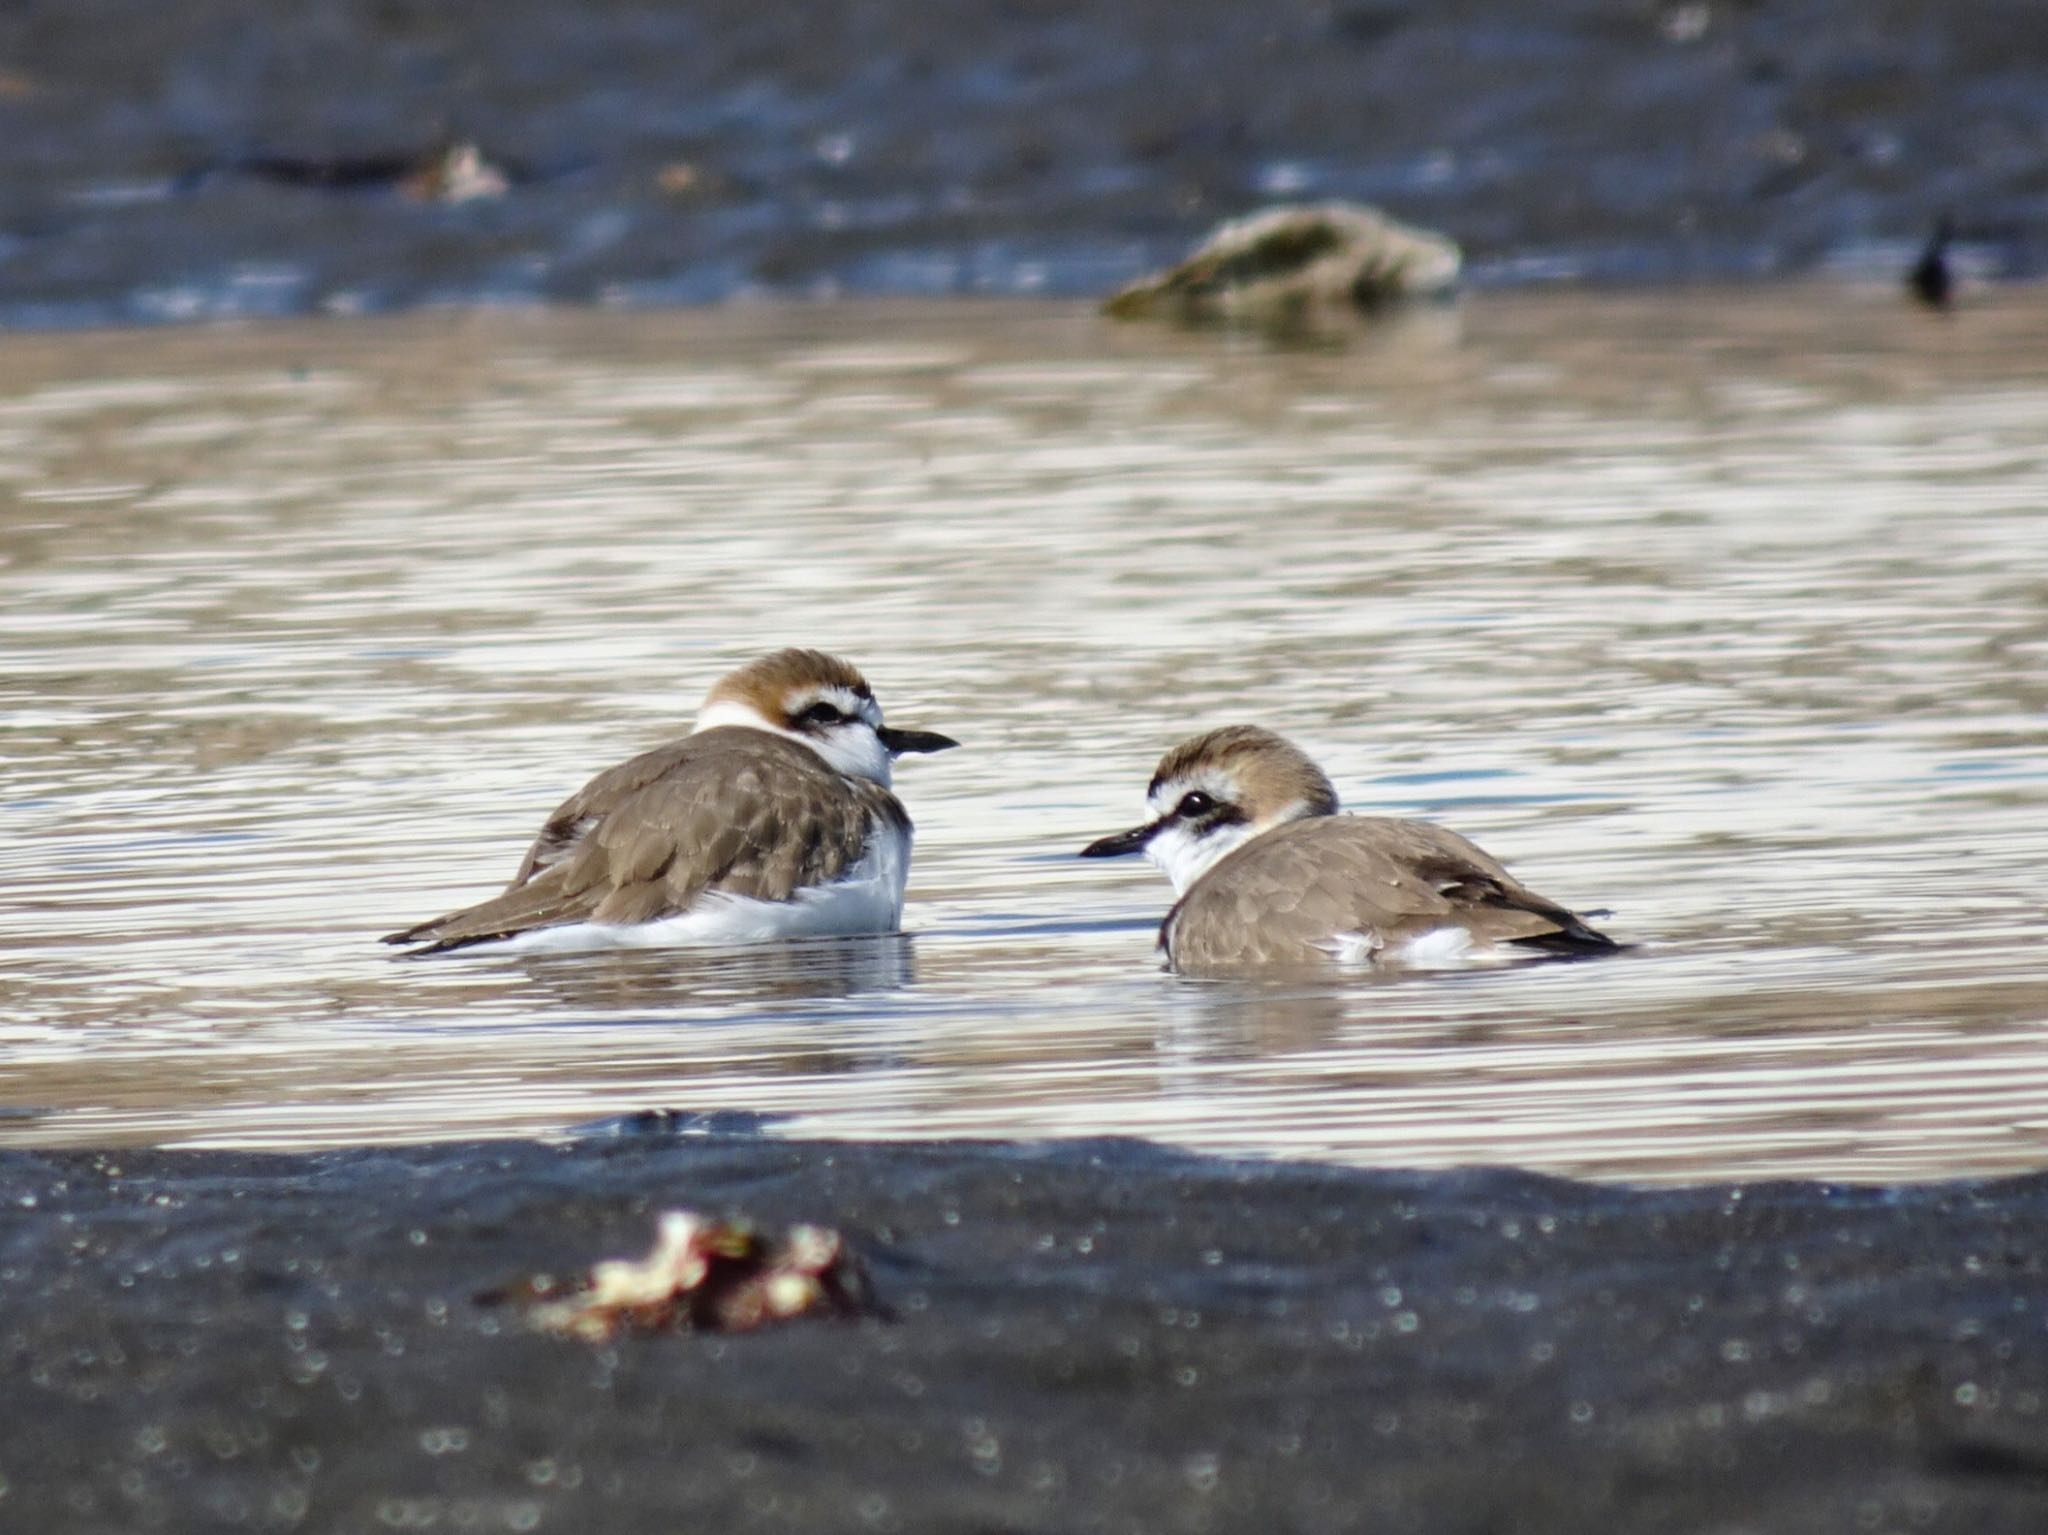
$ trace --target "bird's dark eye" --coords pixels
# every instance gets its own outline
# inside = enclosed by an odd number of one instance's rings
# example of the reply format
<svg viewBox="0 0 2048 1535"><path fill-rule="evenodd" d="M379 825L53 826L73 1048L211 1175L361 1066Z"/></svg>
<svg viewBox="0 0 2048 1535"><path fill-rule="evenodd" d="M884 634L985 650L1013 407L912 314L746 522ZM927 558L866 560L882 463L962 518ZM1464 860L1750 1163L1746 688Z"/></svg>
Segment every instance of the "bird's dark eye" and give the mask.
<svg viewBox="0 0 2048 1535"><path fill-rule="evenodd" d="M1211 796L1201 790L1193 790L1184 795L1177 804L1175 814L1183 818L1195 818L1206 814L1215 807L1215 802Z"/></svg>
<svg viewBox="0 0 2048 1535"><path fill-rule="evenodd" d="M841 723L845 717L835 705L821 700L811 705L798 716L800 722L822 725Z"/></svg>

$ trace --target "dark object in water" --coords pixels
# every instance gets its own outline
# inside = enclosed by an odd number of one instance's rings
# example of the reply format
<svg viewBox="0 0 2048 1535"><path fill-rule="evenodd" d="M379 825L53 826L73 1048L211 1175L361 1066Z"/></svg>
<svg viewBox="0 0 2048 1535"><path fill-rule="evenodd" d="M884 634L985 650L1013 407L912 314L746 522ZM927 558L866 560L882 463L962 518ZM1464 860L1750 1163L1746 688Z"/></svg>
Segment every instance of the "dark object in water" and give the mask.
<svg viewBox="0 0 2048 1535"><path fill-rule="evenodd" d="M1955 233L1952 217L1943 215L1906 279L1909 290L1919 301L1931 308L1946 309L1951 304L1954 288L1954 276L1948 253Z"/></svg>
<svg viewBox="0 0 2048 1535"><path fill-rule="evenodd" d="M817 1225L797 1224L773 1240L745 1221L717 1220L675 1209L658 1216L656 1244L643 1259L600 1261L584 1279L563 1285L546 1275L478 1297L482 1303L524 1302L529 1321L540 1330L604 1343L620 1332L649 1333L683 1329L737 1333L815 1313L846 1317L878 1313L863 1269L836 1231Z"/></svg>
<svg viewBox="0 0 2048 1535"><path fill-rule="evenodd" d="M1368 206L1333 203L1279 207L1226 223L1177 266L1127 285L1104 302L1104 312L1116 318L1161 317L1185 323L1228 321L1270 326L1304 324L1320 313L1349 311L1368 314L1408 299L1446 295L1455 287L1463 258L1456 244L1442 235L1403 224Z"/></svg>
<svg viewBox="0 0 2048 1535"><path fill-rule="evenodd" d="M486 158L474 141L455 139L423 153L400 153L331 157L257 156L238 161L234 168L244 174L287 185L337 191L394 190L415 201L454 204L504 195L514 178L510 171Z"/></svg>

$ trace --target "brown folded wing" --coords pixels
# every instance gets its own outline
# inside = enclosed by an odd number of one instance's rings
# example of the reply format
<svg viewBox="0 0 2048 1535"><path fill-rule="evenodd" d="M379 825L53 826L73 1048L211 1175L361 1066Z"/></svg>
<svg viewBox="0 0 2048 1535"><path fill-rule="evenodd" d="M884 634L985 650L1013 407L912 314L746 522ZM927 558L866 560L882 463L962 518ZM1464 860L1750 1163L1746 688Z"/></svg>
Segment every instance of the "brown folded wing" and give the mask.
<svg viewBox="0 0 2048 1535"><path fill-rule="evenodd" d="M1464 928L1482 945L1512 943L1536 949L1607 949L1615 946L1572 913L1526 888L1495 860L1459 835L1426 822L1339 815L1298 820L1261 835L1225 858L1171 910L1160 932L1175 967L1195 974L1321 964L1338 934L1361 934L1389 946L1446 926Z"/></svg>
<svg viewBox="0 0 2048 1535"><path fill-rule="evenodd" d="M391 935L387 942L428 944L427 953L575 922L638 924L680 914L707 891L786 902L800 889L841 879L860 859L877 818L909 826L899 803L881 786L842 777L804 746L760 731L724 727L691 735L600 774L552 813L505 892L491 900Z"/></svg>

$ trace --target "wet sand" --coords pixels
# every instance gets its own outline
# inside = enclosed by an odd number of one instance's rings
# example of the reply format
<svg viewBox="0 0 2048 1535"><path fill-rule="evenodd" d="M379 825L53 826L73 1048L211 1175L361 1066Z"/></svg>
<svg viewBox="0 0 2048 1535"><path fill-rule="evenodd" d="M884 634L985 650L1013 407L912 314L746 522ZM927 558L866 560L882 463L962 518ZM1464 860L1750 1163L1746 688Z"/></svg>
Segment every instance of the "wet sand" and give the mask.
<svg viewBox="0 0 2048 1535"><path fill-rule="evenodd" d="M1478 282L1745 278L1847 264L1901 273L1941 212L1954 211L1977 259L1995 273L2043 270L2044 32L2024 0L1578 0L1554 5L1347 0L1186 7L1171 0L950 4L943 27L915 2L781 9L728 0L669 7L642 0L505 0L483 7L345 0L248 19L236 0L93 0L0 9L0 319L10 329L473 304L593 303L640 308L750 294L1099 294L1177 252L1211 223L1275 199L1341 197L1376 202L1465 243ZM451 205L407 195L407 163L449 136L473 140L507 177L504 194Z"/></svg>
<svg viewBox="0 0 2048 1535"><path fill-rule="evenodd" d="M0 1153L0 1291L12 1402L0 1464L0 1505L18 1529L840 1530L1516 1532L2034 1532L2048 1519L2047 1179L1881 1191L1766 1184L1633 1194L1502 1171L1426 1175L1216 1162L1112 1140L1048 1146L789 1144L742 1134L625 1133L565 1146L524 1142L285 1156L163 1153ZM841 1225L864 1252L895 1321L802 1323L745 1337L664 1336L595 1346L534 1335L474 1293L539 1269L560 1272L646 1247L653 1210L680 1204Z"/></svg>

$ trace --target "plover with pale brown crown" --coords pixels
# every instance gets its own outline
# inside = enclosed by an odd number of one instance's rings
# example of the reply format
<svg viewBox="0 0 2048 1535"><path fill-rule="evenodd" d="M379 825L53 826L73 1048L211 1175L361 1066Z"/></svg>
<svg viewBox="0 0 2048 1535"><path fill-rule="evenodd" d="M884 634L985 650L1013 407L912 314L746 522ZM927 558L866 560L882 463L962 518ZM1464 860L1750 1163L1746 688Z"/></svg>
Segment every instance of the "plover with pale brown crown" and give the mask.
<svg viewBox="0 0 2048 1535"><path fill-rule="evenodd" d="M894 931L900 925L913 825L891 789L892 763L899 754L941 751L959 744L942 734L889 727L868 683L852 665L816 650L783 649L739 668L714 685L689 734L601 773L549 815L506 890L494 898L385 937L427 955L484 943L519 950L741 944L785 938Z"/></svg>
<svg viewBox="0 0 2048 1535"><path fill-rule="evenodd" d="M1572 912L1528 889L1466 838L1426 822L1340 814L1337 792L1313 760L1284 738L1257 726L1231 726L1189 739L1165 754L1148 788L1149 822L1089 844L1082 856L1111 857L1142 852L1168 875L1179 898L1162 923L1158 940L1175 970L1200 976L1341 964L1421 968L1613 951L1621 947Z"/></svg>

